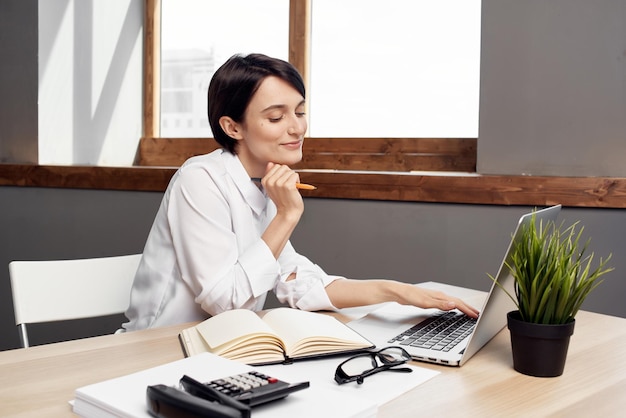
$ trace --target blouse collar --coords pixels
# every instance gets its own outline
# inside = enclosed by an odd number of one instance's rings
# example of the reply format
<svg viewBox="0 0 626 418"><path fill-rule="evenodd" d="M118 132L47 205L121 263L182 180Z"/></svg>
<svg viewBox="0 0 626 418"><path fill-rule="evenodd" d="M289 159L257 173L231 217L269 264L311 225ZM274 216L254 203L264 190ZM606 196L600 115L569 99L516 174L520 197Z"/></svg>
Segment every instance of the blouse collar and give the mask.
<svg viewBox="0 0 626 418"><path fill-rule="evenodd" d="M251 179L240 160L237 156L223 149L222 156L225 167L227 172L233 180L243 197L258 216L264 211L267 204L267 197L263 191Z"/></svg>

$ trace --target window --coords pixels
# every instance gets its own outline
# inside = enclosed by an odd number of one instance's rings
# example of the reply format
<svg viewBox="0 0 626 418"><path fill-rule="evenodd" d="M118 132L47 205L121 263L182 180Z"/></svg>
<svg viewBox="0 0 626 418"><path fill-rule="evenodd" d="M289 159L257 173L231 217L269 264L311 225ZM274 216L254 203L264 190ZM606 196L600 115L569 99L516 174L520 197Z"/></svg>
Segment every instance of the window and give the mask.
<svg viewBox="0 0 626 418"><path fill-rule="evenodd" d="M390 0L383 2L376 0L312 0L310 15L310 74L308 86L309 137L411 138L438 137L475 138L478 134L478 112L480 41L480 0ZM267 0L210 1L198 0L162 0L161 137L211 136L206 120L206 88L215 69L234 53L261 52L287 60L289 45L289 9L307 1ZM191 129L170 129L173 118L191 117L195 120ZM292 26L304 25L304 21L292 22L300 16L291 14ZM298 48L294 54L307 55L306 48Z"/></svg>
<svg viewBox="0 0 626 418"><path fill-rule="evenodd" d="M308 0L236 1L234 10L213 8L233 6L226 0L210 2L162 0L146 0L147 35L146 48L148 62L163 51L163 59L147 69L146 80L145 99L144 137L141 142L138 162L142 165L162 165L177 166L190 156L208 152L217 146L214 141L194 140L210 137L206 116L206 90L214 70L234 53L259 52L289 60L302 74L307 84L309 128L303 161L293 168L369 171L448 171L475 172L478 117L478 91L480 12L480 0L445 0L444 7L436 7L424 0L390 0L380 11L377 2L346 0L346 9L333 9L334 1ZM178 100L166 93L184 90L186 86L159 85L160 80L152 75L166 71L178 70L176 66L187 66L184 72L199 75L191 82L191 110L185 105L160 104L161 99ZM422 21L442 21L447 33L459 29L463 34L450 37L436 47L431 45L440 38L414 29L415 23L410 18L402 21L403 32L394 26L393 20L409 14ZM444 57L453 57L444 65L430 64L431 72L417 82L413 64L403 58L421 44L421 67ZM333 39L345 52L352 60L326 60L325 51L334 48ZM215 29L217 35L198 35L198 27ZM457 28L468 13L473 24ZM191 127L175 122L181 118L192 118ZM165 74L162 80L188 80ZM341 82L335 80L319 81L334 74ZM187 138L184 146L172 138ZM355 8L367 8L367 13L355 12ZM223 25L224 16L236 16ZM380 33L378 38L368 33L374 29ZM424 54L435 51L440 55L430 57ZM430 97L425 88L435 86ZM409 82L392 84L403 77ZM172 26L176 15L180 26ZM447 78L434 80L441 74L447 74ZM387 9L404 11L398 15ZM366 96L373 96L370 102L363 100ZM192 12L183 12L185 4ZM341 24L332 23L340 16ZM381 70L390 75L381 77ZM427 43L420 38L430 37ZM385 30L394 36L384 35Z"/></svg>
<svg viewBox="0 0 626 418"><path fill-rule="evenodd" d="M312 6L310 136L321 137L477 137L478 131L480 19L480 0L466 0L344 0L339 2L327 1L313 1Z"/></svg>
<svg viewBox="0 0 626 418"><path fill-rule="evenodd" d="M216 69L235 53L260 52L287 60L289 40L289 0L284 0L162 0L161 57L161 111L160 128L162 137L212 137L207 119L206 96L209 82ZM176 124L177 120L189 120L184 125Z"/></svg>

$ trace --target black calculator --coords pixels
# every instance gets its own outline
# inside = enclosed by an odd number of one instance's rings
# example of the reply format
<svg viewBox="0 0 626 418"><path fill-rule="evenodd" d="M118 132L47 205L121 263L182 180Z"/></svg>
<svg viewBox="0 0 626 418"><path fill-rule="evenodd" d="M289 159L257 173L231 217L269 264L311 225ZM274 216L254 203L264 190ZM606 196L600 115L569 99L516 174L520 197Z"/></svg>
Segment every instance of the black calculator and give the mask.
<svg viewBox="0 0 626 418"><path fill-rule="evenodd" d="M205 383L200 382L186 375L181 378L180 383L181 389L164 385L156 385L148 386L146 393L149 413L153 416L161 418L180 417L250 418L252 407L287 397L290 393L304 389L309 387L309 382L289 383L256 371L252 371L215 380Z"/></svg>
<svg viewBox="0 0 626 418"><path fill-rule="evenodd" d="M309 387L309 382L289 383L256 371L253 371L231 376L206 383L207 386L223 394L233 398L252 407L258 405L285 397L292 392ZM185 385L182 380L181 384Z"/></svg>

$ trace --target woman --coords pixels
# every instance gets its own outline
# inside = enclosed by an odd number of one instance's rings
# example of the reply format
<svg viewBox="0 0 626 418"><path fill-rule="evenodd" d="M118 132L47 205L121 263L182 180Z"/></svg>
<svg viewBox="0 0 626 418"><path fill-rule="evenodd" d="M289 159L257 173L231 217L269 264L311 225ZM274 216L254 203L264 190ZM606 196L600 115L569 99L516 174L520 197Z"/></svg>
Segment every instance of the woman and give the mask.
<svg viewBox="0 0 626 418"><path fill-rule="evenodd" d="M296 186L300 177L289 166L301 161L304 135L307 130L304 83L296 69L290 63L258 54L233 56L213 75L208 92L208 117L215 139L223 148L206 155L194 157L185 162L173 177L166 191L147 241L132 290L130 306L126 314L130 321L123 326L127 331L200 320L227 310L238 308L263 310L267 292L273 290L280 301L302 310L329 310L391 301L428 308L457 309L475 318L479 312L460 300L438 292L391 280L354 280L326 274L321 268L294 250L289 240L304 210L303 200Z"/></svg>

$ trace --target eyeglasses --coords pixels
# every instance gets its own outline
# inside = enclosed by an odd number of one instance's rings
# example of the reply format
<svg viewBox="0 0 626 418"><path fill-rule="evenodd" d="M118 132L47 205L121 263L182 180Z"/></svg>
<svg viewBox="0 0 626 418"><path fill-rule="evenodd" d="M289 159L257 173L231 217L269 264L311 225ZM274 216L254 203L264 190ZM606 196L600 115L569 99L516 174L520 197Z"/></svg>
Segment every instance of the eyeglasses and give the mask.
<svg viewBox="0 0 626 418"><path fill-rule="evenodd" d="M335 374L335 381L339 384L343 384L355 381L359 384L363 383L364 378L383 371L412 372L412 369L407 367L399 368L393 368L406 363L412 359L408 352L402 348L397 346L390 346L382 349L376 352L370 352L359 354L348 359L341 363L337 368Z"/></svg>

